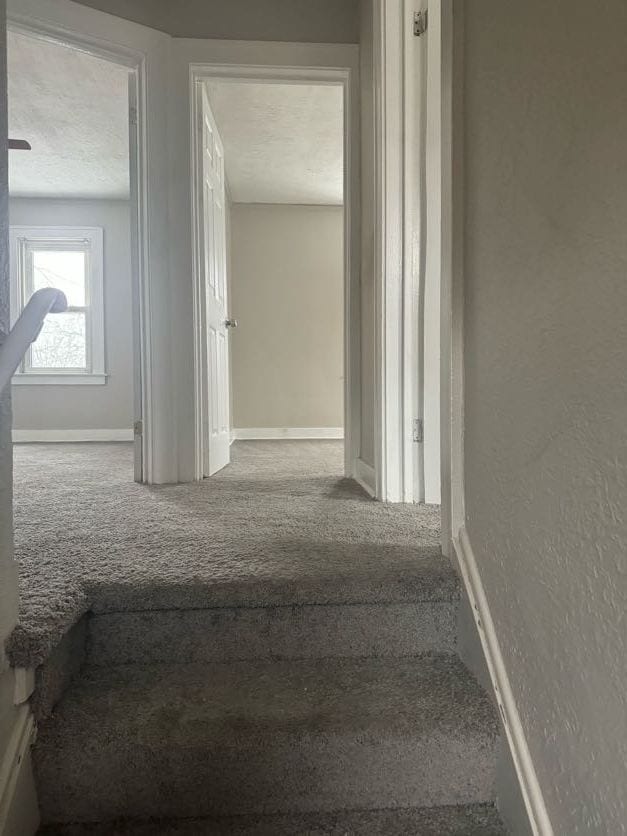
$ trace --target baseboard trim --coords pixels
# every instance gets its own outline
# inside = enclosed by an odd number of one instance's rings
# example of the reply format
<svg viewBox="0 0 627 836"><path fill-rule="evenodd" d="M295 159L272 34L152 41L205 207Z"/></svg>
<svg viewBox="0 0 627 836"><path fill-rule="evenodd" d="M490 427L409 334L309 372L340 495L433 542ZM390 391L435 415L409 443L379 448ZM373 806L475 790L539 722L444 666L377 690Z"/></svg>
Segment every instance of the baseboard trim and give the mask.
<svg viewBox="0 0 627 836"><path fill-rule="evenodd" d="M34 738L34 720L28 705L24 705L17 709L14 726L0 766L0 833L6 833L7 822L23 816L25 820L32 820L33 816L37 817L37 811L14 811L13 804L20 777L20 773L28 759L28 752Z"/></svg>
<svg viewBox="0 0 627 836"><path fill-rule="evenodd" d="M133 428L127 429L79 429L57 430L27 430L13 429L12 438L14 443L45 443L68 442L122 442L133 441L134 437Z"/></svg>
<svg viewBox="0 0 627 836"><path fill-rule="evenodd" d="M543 795L536 773L511 687L494 624L476 560L465 527L461 527L454 546L460 570L477 627L497 703L499 708L532 831L535 836L554 836Z"/></svg>
<svg viewBox="0 0 627 836"><path fill-rule="evenodd" d="M360 458L355 459L354 474L354 478L360 485L372 498L376 498L376 476L375 469Z"/></svg>
<svg viewBox="0 0 627 836"><path fill-rule="evenodd" d="M344 429L341 427L312 427L304 428L284 427L282 428L237 428L232 430L232 438L235 440L315 440L336 439L341 441L344 437Z"/></svg>

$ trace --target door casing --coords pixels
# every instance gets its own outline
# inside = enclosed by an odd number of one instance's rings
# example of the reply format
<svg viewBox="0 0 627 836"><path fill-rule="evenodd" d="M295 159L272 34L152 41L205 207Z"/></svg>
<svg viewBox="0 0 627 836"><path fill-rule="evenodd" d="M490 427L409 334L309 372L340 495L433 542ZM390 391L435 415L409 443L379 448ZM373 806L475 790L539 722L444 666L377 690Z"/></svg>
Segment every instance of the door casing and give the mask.
<svg viewBox="0 0 627 836"><path fill-rule="evenodd" d="M147 53L155 58L166 37L147 28L123 22L120 38L112 37L112 30L118 32L118 27L108 16L90 9L76 10L75 4L60 2L52 8L38 0L9 0L7 7L7 29L38 39L59 44L129 68L129 123L131 234L131 263L133 310L133 358L135 447L134 474L136 481L151 483L169 480L159 476L163 468L154 431L155 408L153 387L154 343L151 331L151 273L150 264L153 254L150 244L149 228L155 221L149 220L150 206L148 194L150 141L146 130L147 114L152 108L147 91Z"/></svg>
<svg viewBox="0 0 627 836"><path fill-rule="evenodd" d="M271 83L339 86L343 89L344 107L344 427L345 475L353 477L358 453L361 425L361 397L360 374L361 347L360 330L360 233L359 224L360 206L358 165L359 156L357 51L350 48L353 58L349 66L315 66L315 53L324 54L314 46L267 44L265 51L262 44L227 45L221 42L222 51L228 51L233 63L194 62L189 65L190 77L191 126L198 125L198 106L197 86L204 81L217 80L228 83ZM202 274L198 257L198 235L201 207L198 190L199 157L196 131L193 127L191 153L192 221L194 260L194 294L195 436L196 440L195 479L202 479L203 448L202 437L202 373ZM304 56L314 57L313 66L294 66L292 61L283 66L276 63L282 52L281 46L296 49ZM268 65L236 60L247 56L246 47L252 47L268 56ZM324 46L325 56L333 48Z"/></svg>

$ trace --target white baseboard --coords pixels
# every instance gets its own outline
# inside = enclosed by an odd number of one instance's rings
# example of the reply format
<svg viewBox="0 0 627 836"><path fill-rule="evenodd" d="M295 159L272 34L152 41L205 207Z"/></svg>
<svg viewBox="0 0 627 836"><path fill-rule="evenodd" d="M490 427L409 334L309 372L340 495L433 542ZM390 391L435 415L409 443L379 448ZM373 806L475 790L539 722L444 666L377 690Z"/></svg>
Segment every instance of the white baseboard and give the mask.
<svg viewBox="0 0 627 836"><path fill-rule="evenodd" d="M282 439L291 440L304 440L311 439L313 440L336 439L340 440L344 438L344 429L341 427L319 427L297 428L290 427L286 428L236 428L232 430L232 438L235 440L278 440Z"/></svg>
<svg viewBox="0 0 627 836"><path fill-rule="evenodd" d="M360 458L355 459L354 474L354 478L367 493L374 499L376 495L376 478L375 469Z"/></svg>
<svg viewBox="0 0 627 836"><path fill-rule="evenodd" d="M38 443L75 442L122 442L133 441L134 437L133 428L126 429L80 429L58 430L27 430L13 429L12 436L14 443Z"/></svg>
<svg viewBox="0 0 627 836"><path fill-rule="evenodd" d="M36 796L30 764L30 750L34 737L34 721L28 705L23 705L17 710L14 725L0 765L0 833L12 836L33 834L37 830L39 819Z"/></svg>
<svg viewBox="0 0 627 836"><path fill-rule="evenodd" d="M548 814L541 787L538 780L511 687L502 653L475 557L465 527L462 527L454 544L459 567L477 627L494 692L502 719L532 831L535 836L553 836L553 830Z"/></svg>

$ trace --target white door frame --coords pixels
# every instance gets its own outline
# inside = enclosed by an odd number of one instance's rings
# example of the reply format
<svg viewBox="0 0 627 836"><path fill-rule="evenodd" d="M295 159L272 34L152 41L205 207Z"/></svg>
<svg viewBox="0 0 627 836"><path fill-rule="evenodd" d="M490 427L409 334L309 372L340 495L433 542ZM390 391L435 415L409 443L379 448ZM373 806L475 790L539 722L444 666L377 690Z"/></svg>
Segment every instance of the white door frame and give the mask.
<svg viewBox="0 0 627 836"><path fill-rule="evenodd" d="M165 191L166 177L160 182L154 166L165 156L161 138L165 135L165 127L159 132L159 115L165 112L159 101L167 87L167 46L169 37L155 31L64 0L7 0L7 29L40 39L64 45L129 68L134 80L129 108L134 108L137 119L130 136L135 135L135 154L131 156L131 187L134 191L131 203L136 210L131 219L132 228L134 361L134 373L136 421L141 421L141 471L135 477L146 483L172 481L173 465L168 459L173 445L166 442L171 433L167 404L166 381L155 376L155 368L164 368L161 359L170 350L155 334L154 324L157 305L151 307L155 287L166 287L169 277L160 265L164 260L154 243L163 237L159 232L167 229L167 200L160 207L154 198ZM146 127L150 121L152 129L149 135Z"/></svg>
<svg viewBox="0 0 627 836"><path fill-rule="evenodd" d="M448 512L447 500L441 497L441 482L446 490L450 480L442 478L442 466L449 461L448 447L450 434L441 432L448 406L441 400L450 390L449 382L442 388L442 362L448 355L443 346L450 338L450 301L444 273L447 268L451 209L446 192L448 172L443 144L446 135L445 70L452 55L443 53L443 13L450 0L424 0L418 7L408 0L374 0L374 29L376 204L375 351L376 371L375 452L376 458L377 498L392 502L442 502L445 517ZM416 36L413 30L414 14L429 7L429 21L426 35Z"/></svg>
<svg viewBox="0 0 627 836"><path fill-rule="evenodd" d="M220 60L189 60L189 90L190 110L192 206L193 285L195 413L194 426L195 448L194 478L202 479L202 309L202 276L198 260L199 198L196 187L198 164L196 135L197 113L196 85L201 81L218 79L232 83L252 82L256 83L323 84L342 86L344 98L344 400L345 475L352 477L359 443L361 419L360 351L360 237L359 224L360 208L358 163L359 157L358 104L358 52L356 48L311 45L213 42L192 42L197 49L204 43L207 51L217 53Z"/></svg>
<svg viewBox="0 0 627 836"><path fill-rule="evenodd" d="M375 180L376 184L375 291L375 454L376 498L390 502L416 502L424 499L424 444L414 440L417 421L423 421L421 394L422 341L420 332L421 282L423 275L423 226L421 214L423 183L421 178L422 126L419 92L422 81L407 70L413 55L412 33L410 23L415 7L404 0L376 0L373 4L375 111Z"/></svg>

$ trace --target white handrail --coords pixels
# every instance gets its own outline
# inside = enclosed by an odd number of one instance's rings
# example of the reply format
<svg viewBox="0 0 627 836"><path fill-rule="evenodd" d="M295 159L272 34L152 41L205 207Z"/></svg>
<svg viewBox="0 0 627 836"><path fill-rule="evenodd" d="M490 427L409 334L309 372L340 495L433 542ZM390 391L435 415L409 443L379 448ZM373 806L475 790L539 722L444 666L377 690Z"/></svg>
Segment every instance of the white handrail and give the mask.
<svg viewBox="0 0 627 836"><path fill-rule="evenodd" d="M29 346L38 336L48 313L59 313L67 310L67 301L64 293L54 288L44 288L37 291L32 295L15 324L0 346L0 394L10 382Z"/></svg>

